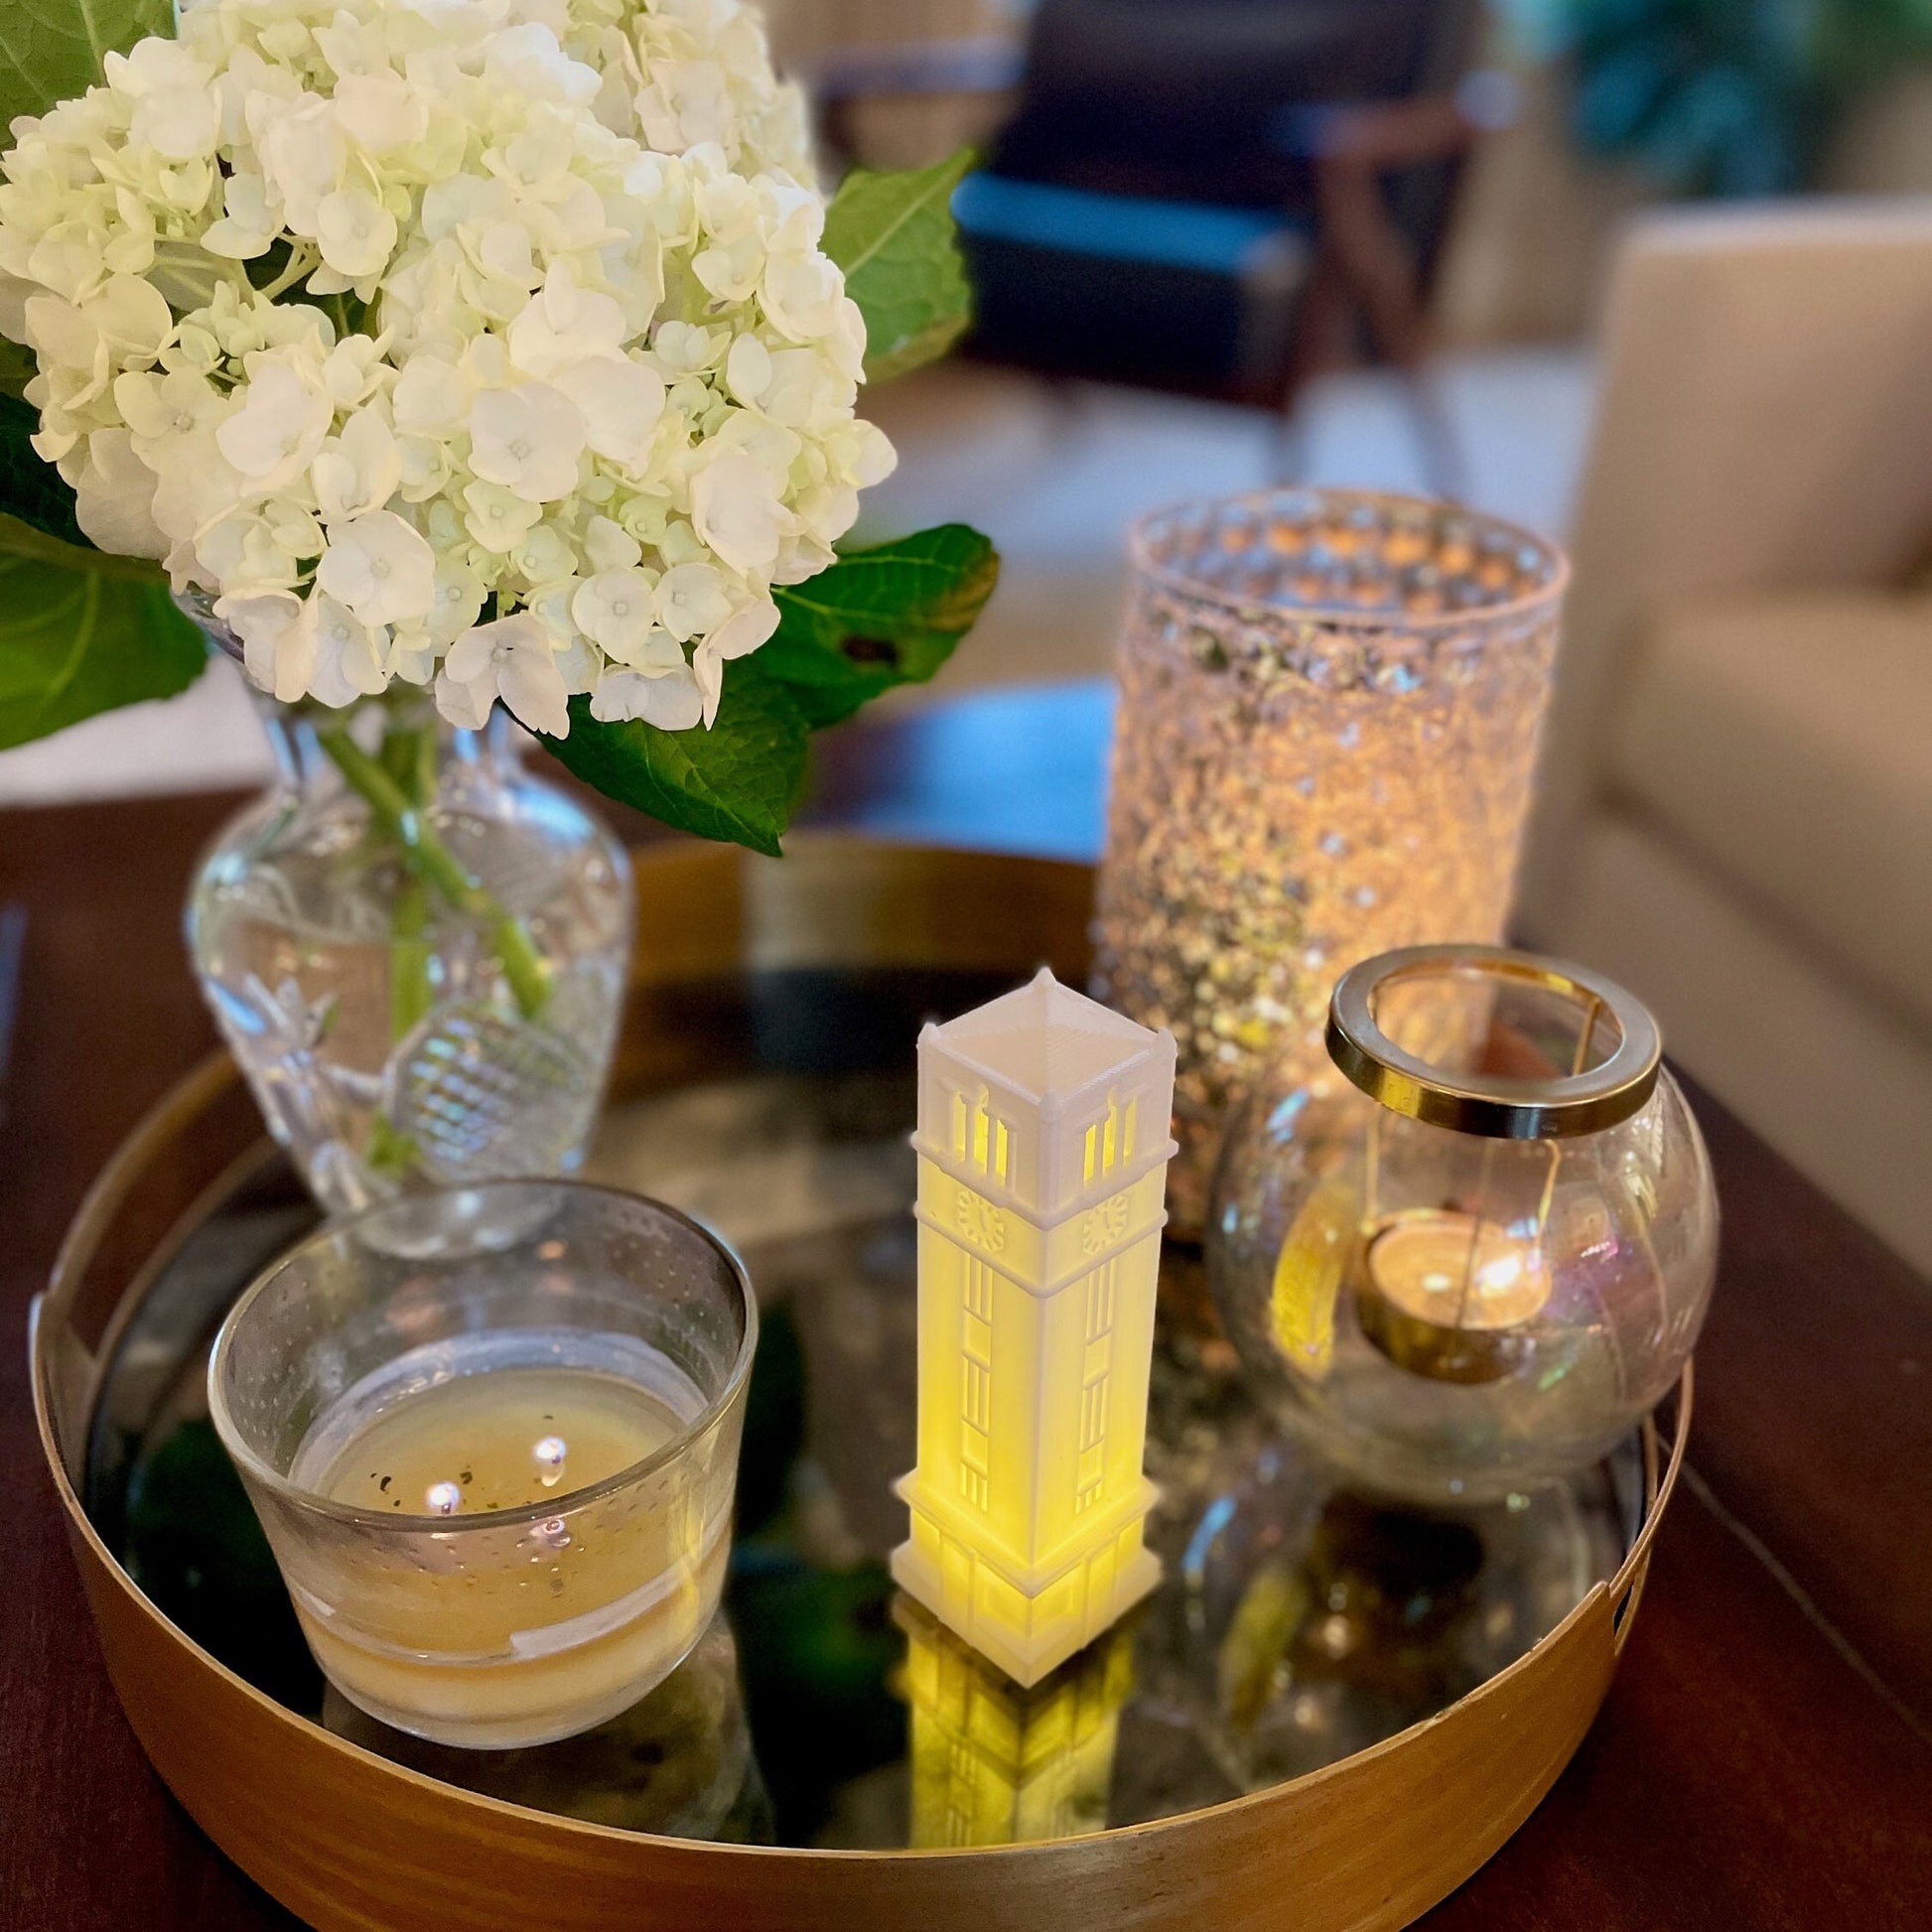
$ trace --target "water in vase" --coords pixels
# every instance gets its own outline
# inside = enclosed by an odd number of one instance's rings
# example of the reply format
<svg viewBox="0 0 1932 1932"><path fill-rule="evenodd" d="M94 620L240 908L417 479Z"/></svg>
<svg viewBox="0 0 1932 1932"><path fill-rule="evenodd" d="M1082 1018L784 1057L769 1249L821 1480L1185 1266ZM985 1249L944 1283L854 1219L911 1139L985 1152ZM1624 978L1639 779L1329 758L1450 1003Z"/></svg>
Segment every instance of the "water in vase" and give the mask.
<svg viewBox="0 0 1932 1932"><path fill-rule="evenodd" d="M308 720L277 720L285 781L228 825L206 860L191 900L188 931L206 996L276 1136L296 1157L325 1207L345 1212L416 1185L570 1172L580 1163L597 1111L621 1010L630 926L628 872L622 849L568 797L527 774L502 739L420 731L412 741L424 751L415 794L425 801L405 823L435 839L441 868L429 868L344 778ZM368 736L383 760L394 733Z"/></svg>

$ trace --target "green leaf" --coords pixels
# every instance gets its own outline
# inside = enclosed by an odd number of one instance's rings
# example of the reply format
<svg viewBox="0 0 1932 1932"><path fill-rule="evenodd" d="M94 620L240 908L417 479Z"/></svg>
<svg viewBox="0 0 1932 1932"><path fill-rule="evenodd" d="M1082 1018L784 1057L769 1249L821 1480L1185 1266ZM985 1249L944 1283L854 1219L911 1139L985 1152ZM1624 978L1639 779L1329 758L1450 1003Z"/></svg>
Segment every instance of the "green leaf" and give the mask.
<svg viewBox="0 0 1932 1932"><path fill-rule="evenodd" d="M608 796L633 806L675 828L778 856L780 838L803 783L809 735L807 717L784 687L764 674L759 661L747 657L727 666L722 702L714 726L670 734L640 721L602 724L591 716L588 696L571 699L571 729L566 739L543 741L564 766Z"/></svg>
<svg viewBox="0 0 1932 1932"><path fill-rule="evenodd" d="M904 340L891 352L883 356L868 355L866 366L868 381L875 385L891 381L919 367L943 358L957 344L971 324L970 295L967 308L939 318Z"/></svg>
<svg viewBox="0 0 1932 1932"><path fill-rule="evenodd" d="M827 211L824 235L825 252L844 270L847 290L864 315L868 332L867 374L870 381L887 381L944 353L965 330L971 318L971 293L950 207L951 195L973 160L970 150L923 170L882 173L855 167L843 181Z"/></svg>
<svg viewBox="0 0 1932 1932"><path fill-rule="evenodd" d="M998 581L999 558L989 538L963 524L949 524L846 555L804 584L773 590L782 617L779 627L755 660L767 675L783 681L813 727L837 723L892 686L930 679L976 620Z"/></svg>
<svg viewBox="0 0 1932 1932"><path fill-rule="evenodd" d="M0 511L69 546L91 548L75 519L75 494L55 468L44 461L32 447L31 438L39 427L38 411L13 395L0 394Z"/></svg>
<svg viewBox="0 0 1932 1932"><path fill-rule="evenodd" d="M0 394L14 398L21 397L27 383L36 372L37 363L31 350L0 336Z"/></svg>
<svg viewBox="0 0 1932 1932"><path fill-rule="evenodd" d="M103 56L110 51L124 51L147 35L174 36L174 0L10 0L0 7L0 132L19 114L42 114L61 100L77 96L101 80Z"/></svg>
<svg viewBox="0 0 1932 1932"><path fill-rule="evenodd" d="M8 517L0 516L0 751L50 734L94 714L131 703L174 696L193 682L206 664L207 642L198 628L174 607L164 582L153 567L67 546Z"/></svg>

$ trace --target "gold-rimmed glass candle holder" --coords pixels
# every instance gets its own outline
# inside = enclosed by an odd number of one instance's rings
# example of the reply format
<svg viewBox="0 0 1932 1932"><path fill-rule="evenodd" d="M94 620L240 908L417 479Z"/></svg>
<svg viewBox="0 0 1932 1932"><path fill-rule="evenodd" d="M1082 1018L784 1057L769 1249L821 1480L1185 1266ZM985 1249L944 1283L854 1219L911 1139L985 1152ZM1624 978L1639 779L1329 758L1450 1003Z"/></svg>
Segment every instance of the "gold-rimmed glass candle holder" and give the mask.
<svg viewBox="0 0 1932 1932"><path fill-rule="evenodd" d="M614 1189L531 1179L414 1197L328 1225L274 1264L242 1297L219 1329L209 1364L210 1414L266 1531L312 1650L331 1683L356 1707L394 1727L443 1743L488 1748L547 1742L600 1725L651 1691L693 1647L718 1605L725 1569L745 1396L757 1333L756 1305L743 1266L712 1234L671 1208Z"/></svg>
<svg viewBox="0 0 1932 1932"><path fill-rule="evenodd" d="M1329 1079L1297 1083L1289 1069L1258 1088L1226 1138L1207 1245L1208 1274L1223 1322L1258 1386L1320 1454L1376 1490L1443 1503L1510 1496L1605 1456L1678 1380L1704 1318L1715 1277L1719 1214L1708 1159L1693 1114L1663 1061L1655 1021L1627 991L1586 968L1500 947L1444 944L1401 949L1361 962L1335 984L1324 1035Z"/></svg>
<svg viewBox="0 0 1932 1932"><path fill-rule="evenodd" d="M1438 936L1496 942L1503 932L1550 683L1567 563L1555 546L1500 520L1446 502L1359 491L1298 488L1181 505L1144 520L1131 539L1133 576L1123 636L1106 842L1097 898L1095 995L1176 1039L1175 1139L1168 1201L1176 1233L1199 1234L1221 1132L1263 1069L1289 1060L1298 1079L1320 1068L1322 1016L1335 975L1365 956Z"/></svg>

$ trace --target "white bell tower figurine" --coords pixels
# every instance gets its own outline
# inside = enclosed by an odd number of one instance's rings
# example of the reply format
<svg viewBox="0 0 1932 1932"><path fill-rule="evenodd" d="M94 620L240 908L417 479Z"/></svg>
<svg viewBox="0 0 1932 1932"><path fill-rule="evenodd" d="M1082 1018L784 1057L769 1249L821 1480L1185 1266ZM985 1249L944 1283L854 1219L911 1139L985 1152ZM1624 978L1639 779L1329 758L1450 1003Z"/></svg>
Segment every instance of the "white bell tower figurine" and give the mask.
<svg viewBox="0 0 1932 1932"><path fill-rule="evenodd" d="M918 1467L898 1485L911 1510L911 1538L893 1555L893 1575L909 1593L1022 1685L1031 1685L1090 1642L1156 1583L1160 1566L1143 1545L1144 1518L1156 1492L1143 1471L1150 1369L1175 1057L1174 1042L1058 984L1044 967L1032 984L920 1035L918 1124Z"/></svg>

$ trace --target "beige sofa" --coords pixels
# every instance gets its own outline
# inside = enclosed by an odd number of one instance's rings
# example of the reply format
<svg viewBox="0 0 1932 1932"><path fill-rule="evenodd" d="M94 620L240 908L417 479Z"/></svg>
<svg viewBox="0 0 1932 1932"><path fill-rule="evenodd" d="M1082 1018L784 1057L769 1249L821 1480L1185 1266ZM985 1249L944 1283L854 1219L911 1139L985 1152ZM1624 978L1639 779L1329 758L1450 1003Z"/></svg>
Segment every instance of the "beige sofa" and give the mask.
<svg viewBox="0 0 1932 1932"><path fill-rule="evenodd" d="M1606 319L1596 429L1574 530L1576 572L1519 923L1536 944L1597 963L1655 1005L1674 1056L1904 1254L1932 1270L1932 591L1914 588L1932 551L1932 202L1819 203L1646 217L1623 250Z"/></svg>

